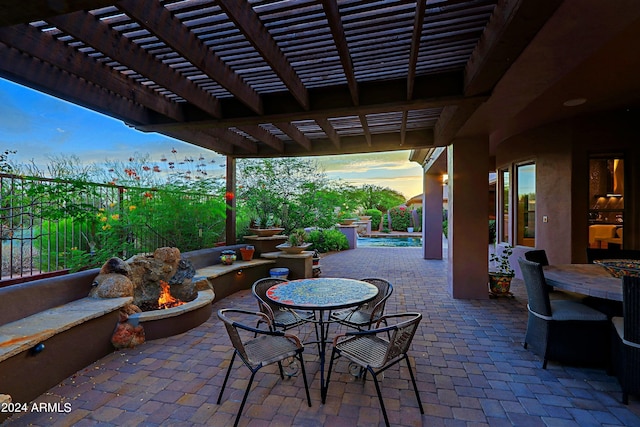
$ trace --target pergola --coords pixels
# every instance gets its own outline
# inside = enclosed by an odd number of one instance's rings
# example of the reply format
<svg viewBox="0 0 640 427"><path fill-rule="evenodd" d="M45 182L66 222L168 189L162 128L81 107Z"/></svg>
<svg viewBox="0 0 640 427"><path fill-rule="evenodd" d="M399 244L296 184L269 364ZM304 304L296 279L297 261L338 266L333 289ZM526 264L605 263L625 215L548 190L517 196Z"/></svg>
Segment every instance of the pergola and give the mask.
<svg viewBox="0 0 640 427"><path fill-rule="evenodd" d="M479 159L485 173L492 168L492 157L499 142L518 133L553 120L633 105L640 99L640 81L635 74L639 68L640 10L636 0L423 0L78 0L56 1L41 0L26 2L0 1L0 76L113 117L143 132L157 132L228 156L227 182L234 189L236 158L305 156L413 150L411 158L424 164L427 177L447 170L441 154L447 146L451 163L456 141L485 140ZM585 97L590 102L572 109L562 105L564 101ZM425 188L435 188L437 179L425 180ZM235 236L235 226L228 222L228 236ZM450 183L458 177L450 172Z"/></svg>

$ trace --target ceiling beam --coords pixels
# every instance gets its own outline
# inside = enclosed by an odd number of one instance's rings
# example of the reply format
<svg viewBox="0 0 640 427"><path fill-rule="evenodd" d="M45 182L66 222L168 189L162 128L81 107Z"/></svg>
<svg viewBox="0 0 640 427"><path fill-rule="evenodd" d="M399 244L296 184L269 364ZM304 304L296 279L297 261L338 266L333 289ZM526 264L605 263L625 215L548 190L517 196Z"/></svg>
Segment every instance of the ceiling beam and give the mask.
<svg viewBox="0 0 640 427"><path fill-rule="evenodd" d="M264 25L248 0L217 0L216 2L257 50L280 78L281 80L304 109L309 109L309 97L306 88L297 74L278 45Z"/></svg>
<svg viewBox="0 0 640 427"><path fill-rule="evenodd" d="M238 129L248 134L279 152L282 153L284 152L284 142L263 128L258 125L239 126Z"/></svg>
<svg viewBox="0 0 640 427"><path fill-rule="evenodd" d="M341 139L335 129L331 124L327 118L318 118L314 120L317 121L316 122L324 132L336 148L340 148L341 144Z"/></svg>
<svg viewBox="0 0 640 427"><path fill-rule="evenodd" d="M434 145L439 146L447 146L455 137L460 128L464 125L471 116L484 101L478 98L474 98L454 106L448 106L443 109L438 119L434 128Z"/></svg>
<svg viewBox="0 0 640 427"><path fill-rule="evenodd" d="M504 74L564 0L547 0L543 1L519 0L500 0L497 5L480 39L466 65L465 72L465 94L470 96L489 93Z"/></svg>
<svg viewBox="0 0 640 427"><path fill-rule="evenodd" d="M89 13L83 11L67 15L50 18L48 21L63 31L82 41L111 58L115 59L119 62L152 80L158 84L172 91L214 117L220 117L220 109L218 100L201 89L191 81L183 77L176 71L164 63L158 61L141 48L127 38L118 33Z"/></svg>
<svg viewBox="0 0 640 427"><path fill-rule="evenodd" d="M248 153L257 154L258 152L258 148L256 143L241 135L237 133L230 130L224 129L214 129L216 128L204 130L203 132L217 138L222 141L235 146L244 151Z"/></svg>
<svg viewBox="0 0 640 427"><path fill-rule="evenodd" d="M363 129L363 133L367 142L367 143L370 147L372 143L371 136L371 132L370 132L366 116L362 114L358 116L362 127Z"/></svg>
<svg viewBox="0 0 640 427"><path fill-rule="evenodd" d="M20 53L18 50L7 47L0 42L0 75L10 80L67 101L124 121L131 125L151 122L159 120L157 113L140 105L117 96L110 92L75 76L36 59Z"/></svg>
<svg viewBox="0 0 640 427"><path fill-rule="evenodd" d="M42 0L18 1L9 1L4 1L0 3L0 27L15 25L40 20L45 20L52 16L70 13L82 10L91 10L113 5L117 2L113 0L70 0L60 1Z"/></svg>
<svg viewBox="0 0 640 427"><path fill-rule="evenodd" d="M264 109L270 112L262 116L253 116L240 115L236 117L229 116L218 120L208 120L192 121L187 124L197 128L222 127L230 127L243 125L303 121L321 118L375 114L393 111L403 111L433 108L440 108L450 105L465 102L471 99L486 100L487 96L471 97L464 97L461 93L462 81L450 76L439 78L432 76L425 76L416 78L416 92L421 96L417 96L412 100L407 100L405 92L406 80L402 79L383 82L378 85L366 85L368 94L362 94L360 105L355 107L351 103L350 99L341 95L349 94L345 86L330 87L313 91L316 107L309 111L295 109L283 102L277 103L282 98L277 94L266 95L262 98L265 104L274 105ZM151 124L140 128L141 130L156 131L168 130L174 127L179 128L185 124ZM402 88L399 92L393 89Z"/></svg>
<svg viewBox="0 0 640 427"><path fill-rule="evenodd" d="M433 142L433 133L429 130L407 132L405 146L400 146L398 133L391 133L372 135L372 145L369 146L364 136L360 135L348 136L341 137L341 148L336 148L329 139L325 138L313 141L313 149L310 153L297 144L292 143L286 146L284 153L280 153L268 147L260 151L259 155L255 155L239 152L234 153L234 157L245 157L249 158L258 157L282 157L326 155L334 155L381 152L405 150L417 149L431 147Z"/></svg>
<svg viewBox="0 0 640 427"><path fill-rule="evenodd" d="M24 53L39 59L69 73L77 76L133 101L177 121L185 121L184 111L180 105L160 96L152 90L136 84L132 80L100 63L93 61L70 46L59 41L48 34L42 32L27 24L22 24L7 28L0 28L0 41L19 50Z"/></svg>
<svg viewBox="0 0 640 427"><path fill-rule="evenodd" d="M262 102L257 92L252 88L237 74L214 52L197 37L176 17L156 0L121 0L117 6L169 46L176 50L179 54L188 60L204 73L217 82L250 108L257 114L263 114Z"/></svg>
<svg viewBox="0 0 640 427"><path fill-rule="evenodd" d="M322 0L323 6L326 15L336 48L340 58L347 82L353 103L355 106L359 105L359 98L358 85L355 76L353 64L346 38L338 5L336 0Z"/></svg>
<svg viewBox="0 0 640 427"><path fill-rule="evenodd" d="M294 124L287 122L278 122L273 124L290 137L290 138L308 151L310 151L312 147L312 141L303 134Z"/></svg>
<svg viewBox="0 0 640 427"><path fill-rule="evenodd" d="M413 98L413 94L416 74L416 69L418 58L424 21L426 8L426 1L418 0L417 3L412 36L409 59L407 82L407 99L410 100Z"/></svg>

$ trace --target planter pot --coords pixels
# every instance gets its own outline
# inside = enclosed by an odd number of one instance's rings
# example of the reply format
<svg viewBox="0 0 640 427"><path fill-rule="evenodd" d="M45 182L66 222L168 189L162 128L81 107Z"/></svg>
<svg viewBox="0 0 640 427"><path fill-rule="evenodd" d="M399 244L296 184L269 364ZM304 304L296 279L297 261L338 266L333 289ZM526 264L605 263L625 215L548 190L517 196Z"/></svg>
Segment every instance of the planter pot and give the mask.
<svg viewBox="0 0 640 427"><path fill-rule="evenodd" d="M240 248L240 250L241 256L243 261L251 261L253 257L255 250L255 249Z"/></svg>
<svg viewBox="0 0 640 427"><path fill-rule="evenodd" d="M236 259L236 255L230 255L224 254L220 256L220 260L223 265L232 265L233 263Z"/></svg>
<svg viewBox="0 0 640 427"><path fill-rule="evenodd" d="M514 276L497 273L489 273L489 289L492 295L500 296L507 295L511 295L510 290L510 284Z"/></svg>
<svg viewBox="0 0 640 427"><path fill-rule="evenodd" d="M258 236L259 237L268 237L276 235L284 231L284 228L278 228L275 227L271 228L267 228L261 229L251 228L247 231L249 231L253 234Z"/></svg>
<svg viewBox="0 0 640 427"><path fill-rule="evenodd" d="M408 227L407 230L409 233L413 233L414 232L414 228L412 227Z"/></svg>
<svg viewBox="0 0 640 427"><path fill-rule="evenodd" d="M311 243L306 243L302 245L298 246L292 246L287 243L288 244L281 244L276 246L276 248L287 253L288 254L297 254L301 253L306 250L310 245L311 247Z"/></svg>

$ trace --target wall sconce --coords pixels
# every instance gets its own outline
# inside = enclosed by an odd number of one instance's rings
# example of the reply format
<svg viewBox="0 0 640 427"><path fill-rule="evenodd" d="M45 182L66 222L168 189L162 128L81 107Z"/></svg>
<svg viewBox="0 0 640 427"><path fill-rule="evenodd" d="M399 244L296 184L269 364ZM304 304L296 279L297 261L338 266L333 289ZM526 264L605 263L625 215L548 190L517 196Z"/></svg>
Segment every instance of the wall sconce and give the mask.
<svg viewBox="0 0 640 427"><path fill-rule="evenodd" d="M448 173L447 175L446 173L442 175L442 183L443 185L447 185L448 183Z"/></svg>
<svg viewBox="0 0 640 427"><path fill-rule="evenodd" d="M237 271L236 274L237 276L241 276L243 274L243 270L241 269Z"/></svg>

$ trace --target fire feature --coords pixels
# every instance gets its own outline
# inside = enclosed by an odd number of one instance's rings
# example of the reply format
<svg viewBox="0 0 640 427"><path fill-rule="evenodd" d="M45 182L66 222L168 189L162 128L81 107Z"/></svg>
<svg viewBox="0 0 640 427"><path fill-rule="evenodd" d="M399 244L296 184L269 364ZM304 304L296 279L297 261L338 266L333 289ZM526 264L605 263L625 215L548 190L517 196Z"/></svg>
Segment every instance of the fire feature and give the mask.
<svg viewBox="0 0 640 427"><path fill-rule="evenodd" d="M185 303L173 297L170 292L170 288L169 284L165 281L160 280L159 284L160 282L161 289L157 304L159 309L165 309L174 307L179 306Z"/></svg>

